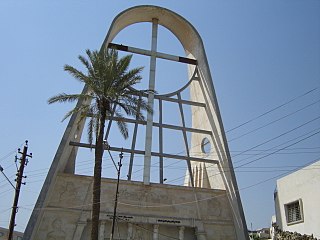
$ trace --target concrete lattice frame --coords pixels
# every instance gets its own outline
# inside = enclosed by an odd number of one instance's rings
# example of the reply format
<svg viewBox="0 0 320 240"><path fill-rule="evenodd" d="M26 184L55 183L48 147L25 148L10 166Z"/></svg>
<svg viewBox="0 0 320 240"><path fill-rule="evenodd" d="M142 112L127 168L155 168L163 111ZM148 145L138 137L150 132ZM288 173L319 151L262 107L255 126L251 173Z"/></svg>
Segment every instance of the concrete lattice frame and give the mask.
<svg viewBox="0 0 320 240"><path fill-rule="evenodd" d="M191 80L196 71L200 83L191 82L190 86L191 102L200 103L205 104L201 106L192 105L192 112L201 112L192 116L192 129L204 129L205 133L210 133L212 143L218 161L204 162L204 167L210 168L209 165L213 163L219 163L218 166L227 194L233 213L234 225L237 239L248 239L247 230L238 188L233 168L220 113L209 67L205 52L203 43L200 36L196 30L187 20L175 13L167 9L154 6L138 6L126 10L121 13L115 18L103 43L101 49L106 48L120 31L130 25L141 22L151 22L157 18L157 23L171 31L178 39L182 45L188 58L197 60L197 66L192 65L188 65L189 77ZM57 174L63 172L70 173L74 173L76 155L84 125L84 122L77 126L79 116L75 113L71 118L60 144L36 204L29 221L24 235L24 239L32 239L42 217L43 213L42 209L48 201L48 197L53 190L52 184ZM195 145L201 141L201 136L192 135L192 145ZM177 92L180 111L182 101ZM205 124L201 121L204 116L209 120ZM193 152L191 151L188 155L192 161ZM185 138L186 127L183 124L184 137ZM168 96L157 96L160 98L168 98ZM79 105L86 104L82 102L78 102ZM86 86L83 91L87 91ZM162 127L161 122L159 127Z"/></svg>

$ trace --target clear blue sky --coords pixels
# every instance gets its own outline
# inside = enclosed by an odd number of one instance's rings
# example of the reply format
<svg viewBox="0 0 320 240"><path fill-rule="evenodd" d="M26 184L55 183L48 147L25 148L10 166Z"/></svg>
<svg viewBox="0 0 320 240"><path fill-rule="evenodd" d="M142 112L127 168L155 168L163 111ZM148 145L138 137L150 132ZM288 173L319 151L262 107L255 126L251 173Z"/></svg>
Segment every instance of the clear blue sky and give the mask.
<svg viewBox="0 0 320 240"><path fill-rule="evenodd" d="M227 134L236 172L237 178L248 226L252 223L253 228L269 226L271 217L274 213L273 193L278 175L287 173L296 168L320 158L320 138L319 133L289 148L261 159L245 166L238 166L294 143L320 130L319 118L280 137L276 137L320 116L320 0L218 1L118 1L90 1L86 0L58 1L17 1L1 0L0 5L0 80L1 84L0 105L1 118L0 163L13 182L15 171L14 152L25 140L29 140L30 150L34 155L26 169L27 185L22 188L16 230L24 231L28 219L67 123L61 121L64 114L72 105L59 105L49 106L46 102L49 97L57 93L64 92L72 93L81 91L82 87L63 71L63 65L67 63L79 67L77 56L84 53L84 49L99 49L113 18L120 12L131 6L145 4L159 5L171 9L184 17L194 25L203 39L224 123L225 129L229 130L272 109L297 97L294 101ZM119 35L115 42L140 47L149 47L149 26L145 24L141 27L134 27ZM8 227L11 206L14 194L13 190L1 174L0 179L0 226ZM169 33L162 29L162 34L170 40L159 43L159 50L182 55L182 49ZM186 80L184 73L178 74L159 63L166 70L162 73L164 77ZM242 152L270 139L274 139L254 150ZM133 64L148 65L148 61L139 59ZM169 83L160 91L170 91L173 85ZM183 170L167 178L183 175ZM299 98L299 96L315 88L315 90ZM258 150L262 150L263 155L257 155ZM175 149L175 153L184 149ZM271 121L282 119L271 124Z"/></svg>

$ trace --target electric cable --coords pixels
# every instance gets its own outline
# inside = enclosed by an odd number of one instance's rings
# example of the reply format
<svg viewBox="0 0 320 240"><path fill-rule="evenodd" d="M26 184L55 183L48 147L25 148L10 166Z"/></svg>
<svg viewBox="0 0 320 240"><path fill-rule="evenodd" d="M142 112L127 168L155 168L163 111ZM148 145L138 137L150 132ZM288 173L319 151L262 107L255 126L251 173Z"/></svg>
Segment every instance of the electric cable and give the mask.
<svg viewBox="0 0 320 240"><path fill-rule="evenodd" d="M226 133L230 132L247 124L268 114L284 106L285 106L294 101L311 93L318 89L318 87L315 88L310 90L288 101L273 108L251 119L246 121L246 122L240 124L226 131Z"/></svg>
<svg viewBox="0 0 320 240"><path fill-rule="evenodd" d="M277 149L277 148L282 146L288 143L295 141L304 137L320 129L320 128L318 128L313 130L298 136L294 138L287 141L283 142L282 143L268 149L270 151L278 150L281 148ZM242 162L246 160L250 159L255 156L251 156L238 160L237 160L233 162L236 163Z"/></svg>
<svg viewBox="0 0 320 240"><path fill-rule="evenodd" d="M272 124L284 119L297 113L308 108L309 107L314 105L315 104L320 102L320 100L318 100L314 102L297 110L279 118L272 121L264 125L254 129L237 137L231 139L227 142L233 142L231 141L237 140L241 138L259 130L268 126L272 125Z"/></svg>
<svg viewBox="0 0 320 240"><path fill-rule="evenodd" d="M319 131L315 133L302 139L287 146L277 150L264 156L254 160L248 162L235 167L236 168L238 168L252 163L258 161L275 153L282 150L287 148L291 146L293 146L297 144L314 136L320 133L320 131Z"/></svg>
<svg viewBox="0 0 320 240"><path fill-rule="evenodd" d="M320 116L317 117L300 125L290 130L279 135L264 142L242 152L231 157L235 157L255 148L263 145L274 140L283 136L300 128L320 118ZM143 170L143 168L142 168L133 172L132 174L134 174ZM198 144L188 149L190 150L190 149L200 145L202 144ZM176 154L176 155L180 155L178 154L185 152L185 150L182 151ZM176 164L179 162L174 162L176 163L169 164L172 165ZM317 102L319 102L318 100ZM314 104L313 102L312 104ZM166 167L165 165L164 167Z"/></svg>
<svg viewBox="0 0 320 240"><path fill-rule="evenodd" d="M290 133L302 127L307 125L312 122L314 122L314 121L319 119L320 117L319 115L318 117L317 117L302 124L301 124L298 126L291 129L276 136L265 141L250 148L235 155L232 156L235 157L251 150L263 145L272 141Z"/></svg>
<svg viewBox="0 0 320 240"><path fill-rule="evenodd" d="M306 106L305 107L294 112L295 113L301 111L301 110L306 108L307 107L312 105L318 102L320 101L318 101L316 102L314 102ZM299 96L304 96L304 95L309 93L317 89L316 87L315 89L313 89L302 95ZM134 174L138 172L142 171L143 168L139 169L133 172L132 174ZM199 143L198 145L191 147L190 148L190 149L194 147L201 145ZM179 162L174 162L176 163L169 164L172 165L176 164ZM185 150L181 151L183 152L178 152L180 153L185 152ZM135 158L139 157L140 156L135 156ZM266 125L269 125L273 122L270 123ZM112 156L110 152L108 153ZM265 127L263 126L259 128ZM289 114L292 115L293 113ZM281 119L284 118L283 116ZM298 96L297 98L299 98ZM268 113L267 111L266 113ZM264 115L266 115L265 113ZM249 134L248 132L247 134ZM238 153L237 155L239 155ZM143 157L142 155L141 157ZM165 167L167 167L166 165Z"/></svg>
<svg viewBox="0 0 320 240"><path fill-rule="evenodd" d="M117 203L120 205L125 205L134 207L145 208L150 208L169 207L182 205L191 204L197 202L207 201L208 200L220 197L222 197L228 194L227 192L226 192L219 195L207 198L199 199L196 201L189 201L178 203L170 204L156 205L150 206L152 205L138 205L123 203L120 201ZM276 178L278 178L294 172L300 169L301 168L300 166L292 170L290 170L285 173L280 174L269 178L258 182L240 189L238 191L246 190ZM74 209L78 208L89 207L93 205L91 204L85 204L81 205L69 207L59 208L64 209ZM320 160L320 158L317 158L303 165L303 167L309 166L310 165ZM35 206L35 204L28 204L30 205L24 205L19 208L31 211L33 210L31 209L26 207L31 206ZM52 209L44 207L42 208L34 208L34 210L41 210ZM107 202L101 201L100 204L106 203ZM194 189L198 189L197 187Z"/></svg>
<svg viewBox="0 0 320 240"><path fill-rule="evenodd" d="M92 160L88 160L86 161L81 161L84 162L92 162ZM164 167L169 168L171 167L169 166L174 164L170 164L170 165ZM40 181L32 181L28 183L38 182ZM38 170L33 170L32 172L36 171L40 171ZM268 149L268 151L272 150L273 149ZM151 166L154 167L159 167L157 166ZM243 150L242 153L244 152ZM142 164L141 166L143 166ZM31 177L30 175L29 177ZM247 153L247 150L246 151Z"/></svg>
<svg viewBox="0 0 320 240"><path fill-rule="evenodd" d="M314 160L305 164L304 165L295 167L294 169L288 170L288 172L292 171L292 172L302 168L309 165L310 164L314 163L320 159L319 157ZM232 171L228 168L227 169L223 169L223 171L221 172L220 171L216 172L211 175L208 176L208 178L214 177L220 175L221 175L221 173L224 173ZM167 182L168 183L172 183L176 182L181 179L189 176L189 173L187 173L187 174L181 177L179 177L175 179L173 179ZM237 172L239 170L235 168L234 169L233 171ZM200 170L199 168L198 173ZM204 180L203 177L202 180ZM240 167L243 168L245 167ZM316 167L315 169L317 169ZM313 168L312 170L314 170Z"/></svg>
<svg viewBox="0 0 320 240"><path fill-rule="evenodd" d="M11 151L5 155L0 158L0 163L4 160L9 157L14 153L16 153L18 148L21 148L24 144L24 142L20 144L21 145L15 148Z"/></svg>
<svg viewBox="0 0 320 240"><path fill-rule="evenodd" d="M260 160L267 157L272 155L278 152L295 145L314 136L320 133L320 131L318 131L308 136L296 141L295 142L284 147L276 150L268 154L258 158L251 161L235 167L232 168L235 170L237 170L236 169L247 165ZM187 175L180 177L174 179L170 181L168 181L168 183L171 182L184 178L190 174L188 172ZM215 174L218 175L220 175L220 173ZM212 177L216 175L211 176ZM278 147L277 145L276 147Z"/></svg>

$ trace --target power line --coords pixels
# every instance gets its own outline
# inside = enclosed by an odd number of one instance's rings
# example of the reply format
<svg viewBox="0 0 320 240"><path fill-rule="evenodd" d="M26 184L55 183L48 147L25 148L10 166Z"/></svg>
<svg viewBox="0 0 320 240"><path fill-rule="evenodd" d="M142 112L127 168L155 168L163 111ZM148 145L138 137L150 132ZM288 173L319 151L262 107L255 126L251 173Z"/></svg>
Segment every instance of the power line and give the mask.
<svg viewBox="0 0 320 240"><path fill-rule="evenodd" d="M231 142L233 141L241 138L248 135L261 129L268 126L272 125L272 124L284 119L297 113L308 108L309 107L314 105L315 104L320 102L320 100L318 100L314 102L297 110L286 115L281 117L266 124L252 130L239 136L232 139L227 142Z"/></svg>
<svg viewBox="0 0 320 240"><path fill-rule="evenodd" d="M258 118L267 114L273 111L274 110L286 105L291 102L299 98L309 94L314 91L318 89L318 88L319 87L315 88L311 90L310 90L303 94L290 100L283 104L281 104L281 105L274 108L262 114L261 114L257 117L255 118ZM139 172L143 169L140 169L134 172L133 173L133 174L137 172ZM190 149L200 145L199 143L198 145L196 145L190 148ZM316 103L312 103L305 107L309 107L307 106L312 105ZM140 157L144 157L142 156L135 156L135 158ZM251 119L246 122L248 122L252 121L252 119ZM171 165L177 164L175 163L177 162L170 164ZM181 151L183 152L179 152L181 153L185 152L185 150ZM109 151L110 157L112 157L112 156ZM302 109L298 110L299 111ZM229 131L231 131L230 129Z"/></svg>
<svg viewBox="0 0 320 240"><path fill-rule="evenodd" d="M242 153L242 155L243 155L243 154ZM178 163L178 162L177 161L177 163Z"/></svg>
<svg viewBox="0 0 320 240"><path fill-rule="evenodd" d="M39 169L26 172L29 173L28 177L30 180L35 178L36 177L41 177L45 176L46 173L47 175L47 171L43 172L40 172L39 171L47 170L49 168L42 168L44 169ZM271 148L273 149L269 149L251 150L254 152L259 152L257 153L245 153L241 155L248 155L252 157L264 154L264 152L269 152L274 149L275 150L277 149ZM87 170L89 169L87 168L78 168L81 166L92 164L92 160L88 160L90 161L82 161L82 163L85 162L91 162L88 164L78 164L76 165L77 173L86 174L86 171L84 173L83 170ZM274 154L286 154L284 155L291 154L314 154L319 153L319 151L315 152L306 152L297 151L293 152L278 152ZM186 168L178 167L172 167L173 164L170 164L165 167L167 169L184 169ZM106 169L114 168L112 164L104 164L103 167L104 171ZM287 151L290 150L292 151L298 149L296 150L303 149L317 149L318 147L314 148L304 148L286 149ZM156 169L160 166L155 164L150 167ZM133 166L138 167L143 167L143 164L136 164ZM29 183L37 182L39 181L29 181ZM30 174L31 172L39 172L34 174ZM198 152L199 156L203 152ZM1 186L6 186L1 184L0 188L1 190ZM129 165L123 164L127 167Z"/></svg>
<svg viewBox="0 0 320 240"><path fill-rule="evenodd" d="M253 160L241 165L237 166L238 167L244 166L251 163L258 161L264 158L274 154L287 148L291 146L293 146L297 144L314 136L320 133L320 131L317 131L317 132L310 135L306 137L304 137L304 138L293 143L282 148L275 150L275 151L268 154L257 159Z"/></svg>
<svg viewBox="0 0 320 240"><path fill-rule="evenodd" d="M167 167L165 168L170 168L170 166L175 165L173 164L178 163L181 161L178 161L173 163L165 166ZM83 163L86 162L90 162L93 160L88 160L86 161L79 161ZM273 149L273 148L266 150L262 150L265 151L269 151ZM151 167L159 167L156 164ZM85 169L80 169L78 167L78 171L81 171ZM39 175L38 176L41 174L46 174L44 173L39 173L36 175L35 176ZM241 155L243 155L243 152L247 152L248 150L244 151L243 150ZM31 181L30 183L36 182L40 182L38 181ZM272 153L275 154L279 154L282 152L278 152L276 153ZM31 172L39 171L40 170L35 170ZM140 171L142 169L144 168L142 168L137 171L136 172ZM140 166L136 164L135 164L135 166ZM258 151L263 151L261 150L255 150ZM35 175L32 175L29 177L33 176ZM142 166L144 165L139 165ZM308 147L307 149L309 149ZM281 148L280 150L282 150ZM242 159L241 161L243 161ZM84 168L86 169L88 168ZM252 148L251 149L252 151ZM105 167L104 168L105 170Z"/></svg>
<svg viewBox="0 0 320 240"><path fill-rule="evenodd" d="M304 137L320 129L320 128L318 128L313 130L298 136L294 138L287 141L283 142L282 143L268 149L271 151L273 150L280 150L280 147L291 142L295 141ZM255 156L251 156L238 160L237 160L233 162L236 163L242 162L246 160L250 159ZM278 152L274 153L276 154L280 153ZM281 151L283 151L282 149Z"/></svg>
<svg viewBox="0 0 320 240"><path fill-rule="evenodd" d="M317 129L313 130L307 133L306 133L294 138L282 143L271 148L268 150L275 150L271 153L276 154L277 154L281 151L283 151L283 149L282 148L278 148L284 145L302 138L309 135L310 134L311 134L320 129L320 128ZM239 163L252 158L254 156L250 156L234 162L235 163Z"/></svg>
<svg viewBox="0 0 320 240"><path fill-rule="evenodd" d="M240 155L241 155L246 152L255 148L262 145L274 140L289 133L302 127L320 118L320 116L317 117L309 121L294 128L282 134L262 143L253 147L250 149L244 151L232 157L234 157ZM143 170L144 169L139 169L135 171L131 174L134 174ZM200 143L198 144L193 146L189 148L189 150L202 144ZM175 154L179 154L185 152L185 150L182 151ZM169 164L172 165L176 164L179 162L174 162L176 163ZM310 105L314 104L316 103L313 103ZM316 101L319 102L320 100ZM136 155L135 158L137 157ZM299 109L298 111L300 111Z"/></svg>
<svg viewBox="0 0 320 240"><path fill-rule="evenodd" d="M227 192L216 196L200 199L192 201L183 202L171 204L155 205L154 206L148 205L143 205L139 204L139 205L130 204L119 202L120 205L125 205L134 207L145 208L150 208L169 207L182 205L191 204L193 203L205 201L216 198L223 197L227 194ZM264 180L248 186L242 188L237 191L239 191L248 189L256 186L273 179L278 178L287 174L294 172L300 168L305 167L314 163L320 160L319 159L319 158L316 159L311 161L307 163L292 170L290 170L285 173L280 174ZM93 205L89 203L90 204L85 204L76 206L60 208L63 209L71 209L82 208L87 207ZM19 207L27 210L32 211L32 209L26 207L29 206L34 206L34 204L29 204L31 205L27 205L21 206ZM35 208L35 210L45 210L50 208L43 207L41 208ZM106 203L105 201L100 201L101 204Z"/></svg>
<svg viewBox="0 0 320 240"><path fill-rule="evenodd" d="M291 169L287 171L287 173L297 171L295 170L301 169L309 165L318 161L319 161L320 158L318 156L316 159L309 162L303 165L295 166L291 166L295 169ZM216 176L221 175L221 173L224 173L232 171L229 168L225 169L221 168L224 170L221 172L215 172L211 175L207 176L209 178ZM169 181L166 183L172 183L176 182L181 179L184 178L190 174L187 174ZM239 170L235 168L234 171L236 172L240 171ZM248 167L241 167L241 169L246 168L250 168ZM316 170L319 168L315 168L311 170ZM260 167L251 167L254 168L258 168ZM198 173L200 170L201 169L198 169ZM273 168L277 168L279 167L275 167ZM259 168L263 168L264 167L262 167ZM202 178L201 178L202 180L204 179ZM266 166L265 168L267 168Z"/></svg>
<svg viewBox="0 0 320 240"><path fill-rule="evenodd" d="M287 134L292 132L300 128L309 124L310 123L315 121L320 118L320 116L317 117L311 120L299 125L299 126L293 128L274 137L263 142L252 147L233 156L234 157L235 157L249 151L261 146L274 140L284 136L284 135L288 135Z"/></svg>
<svg viewBox="0 0 320 240"><path fill-rule="evenodd" d="M279 169L276 167L273 168L275 169L268 170L264 169L264 170L241 170L244 168L239 169L235 169L234 172L239 173L239 172L243 173L244 172L257 173L261 173L278 172L288 172L288 169ZM179 180L184 178L190 174L186 175L185 174L182 176L166 182L171 184L178 181ZM312 171L320 169L320 167L315 167L313 168L307 169L303 169L301 170L308 171ZM220 172L216 172L212 175L208 176L208 178L220 175L222 173ZM224 173L232 171L228 169L227 169L222 171ZM184 168L180 168L180 170L182 170L186 171L188 169ZM195 171L197 171L198 174L200 171L200 169L199 169ZM289 168L289 171L293 170ZM297 166L300 167L304 167L302 166ZM253 166L252 168L254 168ZM263 169L263 167L261 168ZM202 179L203 181L203 178Z"/></svg>
<svg viewBox="0 0 320 240"><path fill-rule="evenodd" d="M318 153L320 152L320 147L315 147L311 148L293 148L287 149L286 148L287 152L279 153L280 154L306 154L310 153L310 154L314 153ZM232 150L228 151L231 153L246 152L251 152L249 153L243 153L240 155L258 155L264 153L262 152L267 152L271 150L269 149L257 149L255 150L253 149L248 151L246 150ZM203 156L203 152L200 151L198 152L193 151L191 152L197 156ZM92 164L91 160L90 163L81 164L77 164L77 167L81 166L85 166L91 164ZM217 154L217 153L213 152L209 154L214 156L219 154ZM141 160L144 156L142 155L140 156L135 156L135 158L141 158ZM128 157L131 155L129 154L124 154L124 157ZM139 166L139 164L135 164L135 166ZM319 149L319 150L316 151L316 149ZM306 150L304 151L301 150ZM310 150L315 150L313 151ZM159 157L154 157L157 158ZM165 158L168 159L170 158ZM154 163L157 164L159 163Z"/></svg>
<svg viewBox="0 0 320 240"><path fill-rule="evenodd" d="M286 134L309 123L312 121L316 120L314 119L310 121L301 125L282 134L281 134L278 136L268 140L249 149L250 150L251 150L268 142ZM281 151L294 145L295 144L291 145L290 145L285 148L281 148L273 151L266 156L276 154ZM320 128L316 129L301 136L304 136L313 132L316 130L319 130ZM237 156L242 154L243 153L247 152L249 150L247 150L235 155ZM177 162L174 163L169 165L165 167L168 167L170 165L172 166L173 165L177 163ZM284 144L281 144L276 147L278 147ZM244 160L241 160L237 162L240 162ZM265 156L263 156L262 158L267 157ZM270 150L274 149L272 148L268 150ZM316 118L316 119L320 118L320 117ZM292 141L291 139L289 142ZM254 161L256 161L255 159Z"/></svg>
<svg viewBox="0 0 320 240"><path fill-rule="evenodd" d="M297 141L282 148L276 150L270 153L259 158L255 159L251 161L235 167L234 168L235 171L236 169L247 165L260 160L269 156L273 155L278 152L295 145L314 136L320 133L320 131L316 131L318 132L312 134L308 136L303 138L304 139L297 140ZM175 179L171 180L173 181L168 181L168 183L177 180L181 179L186 177L186 174L185 176L179 177ZM218 173L214 175L210 177L212 177L216 175L220 175L220 173ZM282 145L284 144L279 144Z"/></svg>
<svg viewBox="0 0 320 240"><path fill-rule="evenodd" d="M184 151L183 150L183 152L184 152ZM242 153L242 155L243 155L243 154ZM136 157L137 157L137 156L136 155ZM177 162L178 164L178 161ZM170 165L169 166L170 168Z"/></svg>
<svg viewBox="0 0 320 240"><path fill-rule="evenodd" d="M8 153L7 154L0 158L0 163L4 160L9 157L14 153L16 153L16 149L21 148L23 144L24 143L21 144L17 147L12 150Z"/></svg>
<svg viewBox="0 0 320 240"><path fill-rule="evenodd" d="M316 90L318 90L318 87L315 88L310 90L301 95L297 96L290 100L265 112L255 117L250 119L243 123L238 125L237 126L230 129L226 131L226 133L230 132L247 124L268 114L286 105L287 105L292 102L309 94Z"/></svg>
<svg viewBox="0 0 320 240"><path fill-rule="evenodd" d="M315 90L319 88L315 88L302 95L299 96L303 96L310 93ZM133 174L141 171L143 169L138 169L137 171L133 172ZM196 145L189 148L191 149L200 145L201 144L198 144ZM265 115L269 112L271 111L269 111L265 113L260 115L260 116ZM179 162L175 162L171 164L170 165L178 164L177 163ZM312 103L307 106L305 108L311 105L315 104L316 103ZM144 156L135 156L135 158L142 157ZM185 150L182 151L177 154L185 152ZM300 109L295 112L300 111L303 109ZM111 155L109 151L110 158L111 157L113 156ZM269 125L273 122L270 123L266 125ZM265 127L263 126L259 128ZM238 154L235 156L239 155L241 154ZM240 155L243 155L243 151L242 154ZM249 119L248 123L250 121ZM244 151L247 152L247 151L248 150ZM298 96L297 98L299 98ZM295 97L294 99L296 99ZM318 100L317 102L319 102ZM283 105L285 105L284 103Z"/></svg>
<svg viewBox="0 0 320 240"><path fill-rule="evenodd" d="M13 191L11 188L6 190L5 191L0 193L0 195L4 195L6 193L10 191Z"/></svg>
<svg viewBox="0 0 320 240"><path fill-rule="evenodd" d="M2 174L3 174L6 179L15 190L15 186L13 184L3 171L5 170L3 168L0 164L0 170Z"/></svg>

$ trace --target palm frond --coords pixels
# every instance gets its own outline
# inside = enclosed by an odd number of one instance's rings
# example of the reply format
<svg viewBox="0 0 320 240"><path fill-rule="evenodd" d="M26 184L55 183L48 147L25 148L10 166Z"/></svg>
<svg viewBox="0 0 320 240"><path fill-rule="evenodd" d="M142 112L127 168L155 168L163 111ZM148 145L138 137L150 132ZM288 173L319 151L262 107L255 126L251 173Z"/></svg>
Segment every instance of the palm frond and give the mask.
<svg viewBox="0 0 320 240"><path fill-rule="evenodd" d="M120 131L120 132L124 138L125 139L127 139L129 135L128 130L128 128L126 122L124 122L124 118L122 114L118 112L115 112L115 116L120 120L117 121L117 125Z"/></svg>
<svg viewBox="0 0 320 240"><path fill-rule="evenodd" d="M84 64L87 69L89 74L92 76L94 76L94 70L92 66L86 58L80 55L78 57L82 64Z"/></svg>
<svg viewBox="0 0 320 240"><path fill-rule="evenodd" d="M75 68L67 64L65 65L64 66L64 70L71 74L74 78L81 82L86 83L87 83L88 79L88 75L87 77L82 71L78 70Z"/></svg>
<svg viewBox="0 0 320 240"><path fill-rule="evenodd" d="M127 71L132 58L132 53L131 55L127 55L119 59L118 63L117 64L117 71L120 76L126 72Z"/></svg>
<svg viewBox="0 0 320 240"><path fill-rule="evenodd" d="M80 117L78 123L78 124L85 118L85 114L82 113L85 112L88 107L88 105L82 105L81 107L77 106L72 109L65 114L62 120L62 122L68 118L73 114L76 113L80 113Z"/></svg>
<svg viewBox="0 0 320 240"><path fill-rule="evenodd" d="M48 104L50 104L58 102L73 102L82 98L83 99L87 99L91 98L91 96L87 94L70 94L62 93L57 95L56 95L52 97L47 100Z"/></svg>
<svg viewBox="0 0 320 240"><path fill-rule="evenodd" d="M128 88L128 87L132 87L136 84L140 82L142 78L139 74L142 72L143 68L144 67L139 67L141 68L136 68L122 75L120 79L114 84L118 86L118 88L119 88L124 90Z"/></svg>

